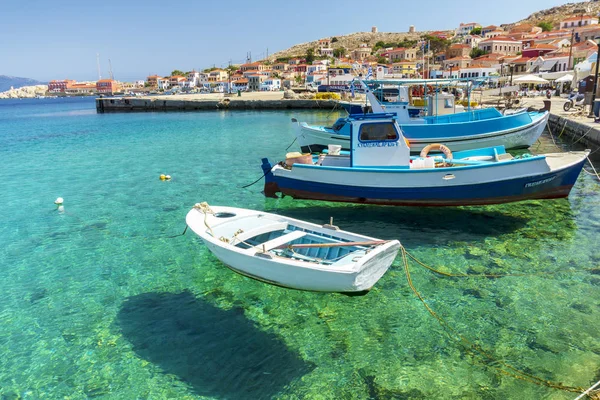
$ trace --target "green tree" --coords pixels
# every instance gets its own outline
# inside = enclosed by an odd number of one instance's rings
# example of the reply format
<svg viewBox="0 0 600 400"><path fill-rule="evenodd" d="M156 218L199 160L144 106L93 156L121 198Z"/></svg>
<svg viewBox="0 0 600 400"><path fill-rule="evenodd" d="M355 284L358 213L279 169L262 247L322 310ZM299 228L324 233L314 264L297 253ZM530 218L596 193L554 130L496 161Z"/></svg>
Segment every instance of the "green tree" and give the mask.
<svg viewBox="0 0 600 400"><path fill-rule="evenodd" d="M346 49L344 47L340 47L333 50L333 55L336 59L337 58L343 57L346 53Z"/></svg>
<svg viewBox="0 0 600 400"><path fill-rule="evenodd" d="M315 59L314 50L313 48L309 48L306 53L305 59L307 64L312 64L312 63Z"/></svg>
<svg viewBox="0 0 600 400"><path fill-rule="evenodd" d="M331 44L332 43L338 42L338 41L337 37L333 37L331 40Z"/></svg>
<svg viewBox="0 0 600 400"><path fill-rule="evenodd" d="M473 48L470 53L470 57L474 59L483 55L487 54L488 53L484 50L479 48Z"/></svg>
<svg viewBox="0 0 600 400"><path fill-rule="evenodd" d="M388 58L380 56L379 58L378 56L377 63L380 64L388 64L389 62Z"/></svg>
<svg viewBox="0 0 600 400"><path fill-rule="evenodd" d="M481 35L482 29L481 27L476 27L478 28L473 28L470 32L471 35Z"/></svg>
<svg viewBox="0 0 600 400"><path fill-rule="evenodd" d="M429 50L433 51L434 53L443 52L450 46L451 42L451 41L446 39L442 39L436 36L429 35L425 35L421 38L431 44Z"/></svg>
<svg viewBox="0 0 600 400"><path fill-rule="evenodd" d="M538 27L542 28L542 31L545 32L551 31L553 29L553 25L551 22L545 21L543 21L537 24Z"/></svg>
<svg viewBox="0 0 600 400"><path fill-rule="evenodd" d="M172 71L170 76L175 76L177 75L184 76L186 75L185 72L176 69Z"/></svg>

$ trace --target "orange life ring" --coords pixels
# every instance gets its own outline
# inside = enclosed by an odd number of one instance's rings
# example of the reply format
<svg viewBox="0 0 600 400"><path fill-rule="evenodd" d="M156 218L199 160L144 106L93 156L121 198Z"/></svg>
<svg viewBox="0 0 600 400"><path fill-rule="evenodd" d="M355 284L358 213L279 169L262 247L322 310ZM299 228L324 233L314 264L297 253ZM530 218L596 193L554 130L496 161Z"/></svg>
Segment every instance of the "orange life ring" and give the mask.
<svg viewBox="0 0 600 400"><path fill-rule="evenodd" d="M409 141L405 136L404 140L408 148L409 147L410 149L410 143Z"/></svg>
<svg viewBox="0 0 600 400"><path fill-rule="evenodd" d="M433 150L435 151L436 150L440 151L445 155L446 159L452 159L453 157L451 150L446 146L442 144L437 143L433 143L428 145L423 148L420 154L420 158L425 158L429 152L429 151Z"/></svg>

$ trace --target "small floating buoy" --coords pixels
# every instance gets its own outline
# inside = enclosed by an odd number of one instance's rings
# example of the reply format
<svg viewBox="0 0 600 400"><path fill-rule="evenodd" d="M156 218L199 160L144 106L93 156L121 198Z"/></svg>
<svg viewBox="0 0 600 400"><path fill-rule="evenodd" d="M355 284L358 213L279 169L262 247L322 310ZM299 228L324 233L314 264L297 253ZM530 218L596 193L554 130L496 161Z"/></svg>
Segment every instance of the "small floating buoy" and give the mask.
<svg viewBox="0 0 600 400"><path fill-rule="evenodd" d="M161 174L159 178L160 178L160 180L164 181L172 179L170 175Z"/></svg>
<svg viewBox="0 0 600 400"><path fill-rule="evenodd" d="M58 205L62 205L64 201L65 200L61 197L59 197L55 200L54 204Z"/></svg>
<svg viewBox="0 0 600 400"><path fill-rule="evenodd" d="M169 175L167 175L165 176L166 180L170 180L171 178L171 176Z"/></svg>

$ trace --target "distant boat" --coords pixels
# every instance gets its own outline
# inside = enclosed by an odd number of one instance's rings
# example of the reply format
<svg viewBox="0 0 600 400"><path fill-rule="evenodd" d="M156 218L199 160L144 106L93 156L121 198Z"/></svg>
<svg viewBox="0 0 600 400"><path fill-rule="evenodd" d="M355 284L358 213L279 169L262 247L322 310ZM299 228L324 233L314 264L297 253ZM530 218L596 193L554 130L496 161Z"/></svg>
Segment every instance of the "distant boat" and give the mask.
<svg viewBox="0 0 600 400"><path fill-rule="evenodd" d="M329 292L366 292L383 276L394 260L400 247L399 240L381 240L340 230L332 225L318 225L274 214L238 208L213 206L203 203L195 205L187 214L186 223L204 242L210 251L231 269L243 275L274 285L303 290Z"/></svg>
<svg viewBox="0 0 600 400"><path fill-rule="evenodd" d="M428 206L457 206L495 204L534 199L546 199L567 197L587 158L590 150L531 156L514 157L506 152L503 146L498 146L452 153L452 144L433 144L423 149L419 157L409 156L411 151L394 114L367 114L361 117L350 118L349 152L316 156L287 156L285 162L272 165L267 159L263 159L262 166L265 178L265 196L275 196L277 192L300 199L305 199L389 205ZM435 155L429 156L429 151L438 151Z"/></svg>

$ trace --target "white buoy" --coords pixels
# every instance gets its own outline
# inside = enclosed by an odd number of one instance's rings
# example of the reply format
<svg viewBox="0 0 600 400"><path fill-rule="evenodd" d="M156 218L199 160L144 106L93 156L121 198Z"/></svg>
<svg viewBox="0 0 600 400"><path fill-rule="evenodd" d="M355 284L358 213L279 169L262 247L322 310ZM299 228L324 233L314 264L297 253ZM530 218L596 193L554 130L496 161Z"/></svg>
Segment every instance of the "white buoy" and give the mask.
<svg viewBox="0 0 600 400"><path fill-rule="evenodd" d="M54 203L57 205L62 205L64 201L65 200L61 197L58 197L55 201Z"/></svg>

